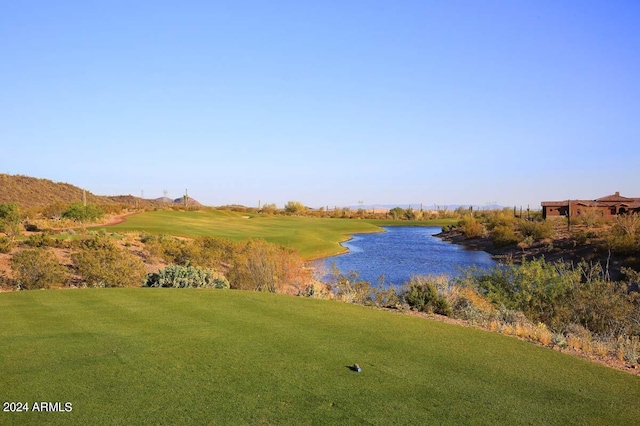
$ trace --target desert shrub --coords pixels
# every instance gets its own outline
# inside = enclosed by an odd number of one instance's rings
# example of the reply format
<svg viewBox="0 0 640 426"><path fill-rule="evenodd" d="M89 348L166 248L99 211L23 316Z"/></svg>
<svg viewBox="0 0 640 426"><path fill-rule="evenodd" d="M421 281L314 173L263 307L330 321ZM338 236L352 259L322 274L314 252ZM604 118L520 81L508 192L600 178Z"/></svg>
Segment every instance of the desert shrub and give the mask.
<svg viewBox="0 0 640 426"><path fill-rule="evenodd" d="M459 221L458 226L467 238L473 238L481 236L484 234L484 228L482 224L472 215L466 215L463 219Z"/></svg>
<svg viewBox="0 0 640 426"><path fill-rule="evenodd" d="M0 236L0 253L9 253L13 247L13 243L11 239L5 236Z"/></svg>
<svg viewBox="0 0 640 426"><path fill-rule="evenodd" d="M340 272L333 264L331 275L330 289L333 293L336 299L349 303L355 303L367 305L373 303L375 297L373 294L373 289L368 281L363 280L359 278L359 274L355 271L351 271L346 274Z"/></svg>
<svg viewBox="0 0 640 426"><path fill-rule="evenodd" d="M229 288L229 283L225 277L211 269L206 269L190 266L170 265L157 273L149 274L144 286L149 287L193 288Z"/></svg>
<svg viewBox="0 0 640 426"><path fill-rule="evenodd" d="M14 255L11 262L11 268L15 275L15 280L19 289L29 290L36 289L49 288L52 286L62 284L66 282L67 275L64 266L60 264L53 253L42 249L34 249L32 250L25 250Z"/></svg>
<svg viewBox="0 0 640 426"><path fill-rule="evenodd" d="M483 213L487 228L491 231L498 226L507 226L513 228L515 223L516 219L511 209L507 208L502 210L487 211Z"/></svg>
<svg viewBox="0 0 640 426"><path fill-rule="evenodd" d="M474 289L467 287L454 287L458 289L455 296L451 302L453 315L457 318L463 319L471 322L472 323L483 323L493 319L495 310L494 306L490 303L480 294Z"/></svg>
<svg viewBox="0 0 640 426"><path fill-rule="evenodd" d="M278 209L276 204L274 203L267 203L262 206L261 212L267 214L273 214L277 213Z"/></svg>
<svg viewBox="0 0 640 426"><path fill-rule="evenodd" d="M385 288L373 288L371 300L374 305L378 307L398 307L400 304L400 299L394 286L390 286Z"/></svg>
<svg viewBox="0 0 640 426"><path fill-rule="evenodd" d="M13 239L17 235L20 233L20 229L21 219L20 211L18 205L14 203L10 203L8 204L0 204L0 232L4 232L5 234Z"/></svg>
<svg viewBox="0 0 640 426"><path fill-rule="evenodd" d="M377 286L370 286L370 293L367 301L373 305L378 307L397 308L401 306L400 296L394 285L386 282L386 277L382 275L378 277Z"/></svg>
<svg viewBox="0 0 640 426"><path fill-rule="evenodd" d="M74 203L66 210L62 213L62 217L73 220L78 222L82 222L95 220L100 218L104 215L104 211L99 207L93 204L83 205L83 203Z"/></svg>
<svg viewBox="0 0 640 426"><path fill-rule="evenodd" d="M399 207L395 207L391 209L390 209L388 213L391 217L394 220L398 220L404 217L405 217L405 211L403 208Z"/></svg>
<svg viewBox="0 0 640 426"><path fill-rule="evenodd" d="M523 312L532 322L542 322L552 327L556 327L568 322L570 315L571 291L581 282L581 271L573 268L568 264L560 262L555 264L545 262L544 258L540 258L529 261L523 259L519 266L511 262L491 268L488 272L469 278L474 282L478 291L497 307L502 307Z"/></svg>
<svg viewBox="0 0 640 426"><path fill-rule="evenodd" d="M302 203L299 201L288 201L285 205L284 210L287 214L291 214L295 215L302 214L307 211L307 207Z"/></svg>
<svg viewBox="0 0 640 426"><path fill-rule="evenodd" d="M405 287L402 294L404 299L408 305L417 310L423 312L434 313L448 316L452 316L452 309L448 302L443 296L439 294L437 289L430 277L421 277L412 277L408 283L405 283Z"/></svg>
<svg viewBox="0 0 640 426"><path fill-rule="evenodd" d="M613 252L621 254L632 254L636 252L640 249L640 215L633 213L635 214L620 215L616 217L610 231L608 236L605 239L608 246Z"/></svg>
<svg viewBox="0 0 640 426"><path fill-rule="evenodd" d="M290 293L297 294L300 288L306 286L311 280L311 271L305 267L304 262L301 257L291 250L262 240L257 239L244 241L236 246L232 257L227 274L232 288L261 291Z"/></svg>
<svg viewBox="0 0 640 426"><path fill-rule="evenodd" d="M241 245L229 239L217 237L200 237L193 241L189 250L190 260L193 265L211 268L218 270L225 268L233 257L235 252Z"/></svg>
<svg viewBox="0 0 640 426"><path fill-rule="evenodd" d="M48 235L44 233L34 234L29 236L24 242L27 245L33 247L46 247L55 246L56 244L55 240Z"/></svg>
<svg viewBox="0 0 640 426"><path fill-rule="evenodd" d="M570 310L570 322L581 325L593 333L604 335L608 334L615 335L628 334L637 331L637 327L632 323L634 308L632 301L627 292L627 283L609 280L599 264L590 265L582 263L577 266L582 275L582 280L572 290L571 297L569 302Z"/></svg>
<svg viewBox="0 0 640 426"><path fill-rule="evenodd" d="M491 232L491 236L493 244L497 247L502 247L514 244L518 242L518 237L516 234L512 225L498 225L493 228Z"/></svg>
<svg viewBox="0 0 640 426"><path fill-rule="evenodd" d="M535 242L540 241L544 239L552 238L554 236L554 232L553 225L551 221L532 221L521 219L516 221L518 233L521 235L521 241L530 236Z"/></svg>
<svg viewBox="0 0 640 426"><path fill-rule="evenodd" d="M105 236L98 235L93 238L82 242L80 250L72 255L72 261L88 287L114 287L141 286L146 280L146 271L144 265L140 259L129 252L119 248Z"/></svg>
<svg viewBox="0 0 640 426"><path fill-rule="evenodd" d="M552 334L552 344L561 348L562 349L568 347L568 343L566 337L563 333L559 332Z"/></svg>
<svg viewBox="0 0 640 426"><path fill-rule="evenodd" d="M498 309L497 316L498 321L502 323L514 326L520 324L528 322L528 320L524 313L518 310L502 307Z"/></svg>
<svg viewBox="0 0 640 426"><path fill-rule="evenodd" d="M637 335L632 337L620 337L618 340L617 348L616 352L619 359L631 363L638 363L640 360L640 339Z"/></svg>
<svg viewBox="0 0 640 426"><path fill-rule="evenodd" d="M161 258L165 261L171 264L181 265L185 265L196 262L193 261L196 256L193 244L190 242L166 235L155 236L148 234L146 234L141 237L141 241L145 244L150 253Z"/></svg>
<svg viewBox="0 0 640 426"><path fill-rule="evenodd" d="M589 229L594 226L602 220L603 216L603 212L599 210L587 209L582 211L579 217L580 222Z"/></svg>

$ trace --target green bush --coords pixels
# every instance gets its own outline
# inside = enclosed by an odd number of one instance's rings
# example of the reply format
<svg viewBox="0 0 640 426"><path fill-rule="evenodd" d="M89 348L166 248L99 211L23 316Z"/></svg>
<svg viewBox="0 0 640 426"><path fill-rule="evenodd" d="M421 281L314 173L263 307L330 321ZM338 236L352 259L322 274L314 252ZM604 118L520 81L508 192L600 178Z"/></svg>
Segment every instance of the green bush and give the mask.
<svg viewBox="0 0 640 426"><path fill-rule="evenodd" d="M405 288L403 292L404 299L409 306L423 312L434 313L447 316L451 316L452 310L448 301L442 296L438 292L436 285L430 281L429 277L412 277L410 281L405 284Z"/></svg>
<svg viewBox="0 0 640 426"><path fill-rule="evenodd" d="M82 241L80 250L72 255L72 261L88 287L114 287L141 286L146 280L146 273L145 266L139 258L132 254L119 248L105 236L98 235L92 239Z"/></svg>
<svg viewBox="0 0 640 426"><path fill-rule="evenodd" d="M0 204L0 231L5 233L12 238L13 238L20 233L20 229L21 219L20 211L18 205L14 203L8 204Z"/></svg>
<svg viewBox="0 0 640 426"><path fill-rule="evenodd" d="M228 280L223 276L210 269L204 269L192 266L170 265L164 269L155 274L149 274L144 285L146 287L183 288L215 288L222 289L230 287Z"/></svg>
<svg viewBox="0 0 640 426"><path fill-rule="evenodd" d="M93 204L84 205L81 203L73 203L67 210L62 213L62 217L80 222L90 221L95 220L100 218L104 215L104 211L99 207Z"/></svg>
<svg viewBox="0 0 640 426"><path fill-rule="evenodd" d="M467 215L459 222L458 226L467 238L473 238L481 236L484 234L484 226L472 215Z"/></svg>
<svg viewBox="0 0 640 426"><path fill-rule="evenodd" d="M518 238L516 234L512 225L496 225L491 232L492 242L497 247L502 247L515 244L518 242Z"/></svg>
<svg viewBox="0 0 640 426"><path fill-rule="evenodd" d="M58 261L52 252L47 251L43 249L36 249L32 250L25 250L14 255L11 262L11 268L14 273L18 288L27 290L49 288L52 286L65 283L67 279L67 275L64 267Z"/></svg>
<svg viewBox="0 0 640 426"><path fill-rule="evenodd" d="M491 230L499 226L506 226L513 227L516 219L513 213L510 209L507 208L502 210L487 211L483 213L486 223L488 229Z"/></svg>

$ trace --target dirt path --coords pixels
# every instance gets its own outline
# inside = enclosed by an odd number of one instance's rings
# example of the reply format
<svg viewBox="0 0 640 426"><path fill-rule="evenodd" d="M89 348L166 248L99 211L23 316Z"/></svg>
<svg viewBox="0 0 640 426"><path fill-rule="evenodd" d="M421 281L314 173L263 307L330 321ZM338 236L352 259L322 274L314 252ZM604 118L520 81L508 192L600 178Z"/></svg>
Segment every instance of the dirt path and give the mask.
<svg viewBox="0 0 640 426"><path fill-rule="evenodd" d="M107 222L99 225L97 226L111 226L119 224L124 222L128 216L135 215L133 214L137 214L140 212L130 212L123 214L114 216L110 218Z"/></svg>

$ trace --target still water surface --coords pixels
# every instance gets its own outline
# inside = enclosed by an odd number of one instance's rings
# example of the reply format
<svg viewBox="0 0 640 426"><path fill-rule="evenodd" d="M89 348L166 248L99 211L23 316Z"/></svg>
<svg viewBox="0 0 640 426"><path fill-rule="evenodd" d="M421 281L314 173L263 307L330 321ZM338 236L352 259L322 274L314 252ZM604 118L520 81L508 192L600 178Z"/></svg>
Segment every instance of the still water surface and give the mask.
<svg viewBox="0 0 640 426"><path fill-rule="evenodd" d="M377 285L380 276L384 275L386 283L399 285L407 281L414 275L444 275L453 276L460 274L461 270L474 266L483 269L487 269L497 264L487 252L467 250L461 246L443 241L433 235L441 231L441 227L385 227L386 232L354 235L352 239L341 244L349 249L348 253L324 259L319 263L329 270L334 262L342 273L357 271L361 279Z"/></svg>

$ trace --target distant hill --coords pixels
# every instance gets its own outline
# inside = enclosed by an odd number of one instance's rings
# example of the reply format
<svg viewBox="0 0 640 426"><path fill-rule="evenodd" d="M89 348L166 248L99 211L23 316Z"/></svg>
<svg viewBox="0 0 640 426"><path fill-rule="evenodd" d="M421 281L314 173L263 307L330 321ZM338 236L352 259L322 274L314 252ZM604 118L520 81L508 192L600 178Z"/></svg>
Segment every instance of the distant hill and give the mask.
<svg viewBox="0 0 640 426"><path fill-rule="evenodd" d="M0 174L0 203L16 203L22 208L45 206L55 204L70 204L74 202L82 201L83 193L82 189L66 183L54 182L50 180L31 177L20 175L14 175ZM90 203L103 204L114 202L104 197L97 196L86 190L86 200Z"/></svg>
<svg viewBox="0 0 640 426"><path fill-rule="evenodd" d="M154 200L155 201L164 205L184 205L185 201L184 197L180 197L175 199L173 199L166 197L161 197ZM202 206L202 204L196 200L190 197L188 197L187 201L187 205L190 206Z"/></svg>
<svg viewBox="0 0 640 426"><path fill-rule="evenodd" d="M472 206L474 210L484 210L488 209L493 210L499 209L500 210L504 208L503 206L493 204L489 206L485 205L457 204L440 205L434 204L412 203L414 204L380 204L352 205L347 208L353 210L357 210L361 208L365 210L389 210L396 207L407 209L410 207L416 210L422 209L431 211L440 210L448 210L453 211L460 207L467 208Z"/></svg>
<svg viewBox="0 0 640 426"><path fill-rule="evenodd" d="M83 201L83 192L88 203L104 205L109 204L121 204L139 207L147 207L162 206L160 202L129 195L107 196L99 196L68 183L54 182L50 180L19 175L0 174L0 203L16 203L22 208L42 207L57 204L66 205ZM190 199L189 205L201 205L196 201Z"/></svg>

